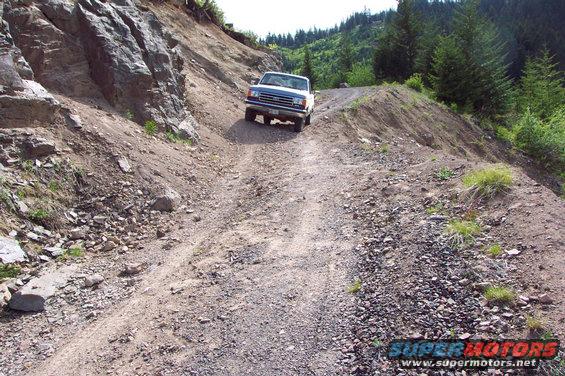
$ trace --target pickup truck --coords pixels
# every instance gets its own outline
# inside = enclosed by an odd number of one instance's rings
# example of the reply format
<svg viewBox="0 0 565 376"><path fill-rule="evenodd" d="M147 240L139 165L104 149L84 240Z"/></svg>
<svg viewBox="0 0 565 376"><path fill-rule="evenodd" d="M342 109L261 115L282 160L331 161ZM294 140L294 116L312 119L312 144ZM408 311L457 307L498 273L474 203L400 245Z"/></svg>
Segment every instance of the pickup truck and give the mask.
<svg viewBox="0 0 565 376"><path fill-rule="evenodd" d="M304 125L310 125L312 114L314 110L314 94L308 78L300 76L275 72L265 72L258 82L250 87L245 101L246 105L245 120L250 121L255 121L257 115L262 115L265 124L270 125L273 120L277 119L281 121L292 121L294 124L294 132L302 132Z"/></svg>

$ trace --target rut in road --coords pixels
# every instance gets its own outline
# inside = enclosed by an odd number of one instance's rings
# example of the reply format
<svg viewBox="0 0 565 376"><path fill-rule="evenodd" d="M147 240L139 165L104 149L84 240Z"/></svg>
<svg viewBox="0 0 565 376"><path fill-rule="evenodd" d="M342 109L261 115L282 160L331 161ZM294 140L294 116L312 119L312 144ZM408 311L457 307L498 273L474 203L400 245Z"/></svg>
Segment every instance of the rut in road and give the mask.
<svg viewBox="0 0 565 376"><path fill-rule="evenodd" d="M97 374L111 373L120 374L262 375L338 375L339 348L335 341L346 329L347 323L343 313L353 302L345 289L352 279L354 236L353 222L344 215L344 204L362 167L345 161L341 149L310 129L323 126L321 117L357 98L364 91L354 89L324 93L326 99L314 124L298 135L283 127L274 128L240 121L232 127L231 136L239 145L242 157L233 172L221 181L203 221L175 235L186 240L173 250L163 263L148 273L134 295L74 336L40 367L34 370L36 375Z"/></svg>

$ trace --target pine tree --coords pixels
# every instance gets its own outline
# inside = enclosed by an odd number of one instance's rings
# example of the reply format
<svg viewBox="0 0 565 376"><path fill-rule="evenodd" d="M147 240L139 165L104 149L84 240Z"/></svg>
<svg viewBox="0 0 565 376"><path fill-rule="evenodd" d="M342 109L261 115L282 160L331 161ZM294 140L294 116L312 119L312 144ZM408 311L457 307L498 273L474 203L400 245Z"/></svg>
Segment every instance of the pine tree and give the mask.
<svg viewBox="0 0 565 376"><path fill-rule="evenodd" d="M414 73L417 54L419 47L419 40L421 32L421 27L420 16L416 11L414 5L414 0L398 0L398 5L397 10L391 22L388 23L382 36L379 40L375 51L373 64L376 77L381 79L390 78L397 80L404 80Z"/></svg>
<svg viewBox="0 0 565 376"><path fill-rule="evenodd" d="M561 72L558 71L557 64L553 62L553 58L547 49L545 49L538 57L527 59L523 75L520 84L519 96L517 102L519 112L525 113L528 108L532 114L543 120L547 119L556 111L559 106L565 105L565 90L563 87L563 78Z"/></svg>
<svg viewBox="0 0 565 376"><path fill-rule="evenodd" d="M301 71L301 75L309 78L312 89L315 85L315 81L316 82L312 66L312 62L311 57L310 50L308 46L304 46L304 59Z"/></svg>
<svg viewBox="0 0 565 376"><path fill-rule="evenodd" d="M344 78L348 72L350 72L353 66L353 55L351 39L349 33L343 33L340 40L339 60L340 72Z"/></svg>
<svg viewBox="0 0 565 376"><path fill-rule="evenodd" d="M466 105L468 98L464 85L466 68L464 62L464 54L453 36L441 37L433 57L432 69L434 73L431 75L431 79L432 86L439 100L450 104L455 103L460 107Z"/></svg>

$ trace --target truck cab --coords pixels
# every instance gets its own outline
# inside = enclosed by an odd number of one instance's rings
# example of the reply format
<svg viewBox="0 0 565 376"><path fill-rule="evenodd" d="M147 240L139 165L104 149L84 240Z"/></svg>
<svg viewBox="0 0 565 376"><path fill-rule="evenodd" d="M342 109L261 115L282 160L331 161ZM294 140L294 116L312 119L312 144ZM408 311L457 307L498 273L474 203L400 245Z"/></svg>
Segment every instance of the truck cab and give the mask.
<svg viewBox="0 0 565 376"><path fill-rule="evenodd" d="M283 73L275 72L265 72L257 83L249 88L245 102L246 108L245 119L248 121L255 121L257 115L262 115L265 124L269 125L275 119L282 121L293 121L295 132L302 132L304 125L311 124L311 119L314 109L314 94L309 79L306 77Z"/></svg>

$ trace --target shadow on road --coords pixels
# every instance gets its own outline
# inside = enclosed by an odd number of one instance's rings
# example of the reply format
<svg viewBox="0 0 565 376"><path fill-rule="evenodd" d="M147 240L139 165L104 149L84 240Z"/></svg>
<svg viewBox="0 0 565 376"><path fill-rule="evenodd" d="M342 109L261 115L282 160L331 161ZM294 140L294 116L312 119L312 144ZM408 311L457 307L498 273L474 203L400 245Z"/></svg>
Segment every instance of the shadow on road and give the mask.
<svg viewBox="0 0 565 376"><path fill-rule="evenodd" d="M233 124L226 133L226 137L231 141L241 144L264 144L289 141L297 137L298 133L294 132L292 124L277 123L269 126L265 125L261 122L249 122L242 119Z"/></svg>

